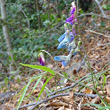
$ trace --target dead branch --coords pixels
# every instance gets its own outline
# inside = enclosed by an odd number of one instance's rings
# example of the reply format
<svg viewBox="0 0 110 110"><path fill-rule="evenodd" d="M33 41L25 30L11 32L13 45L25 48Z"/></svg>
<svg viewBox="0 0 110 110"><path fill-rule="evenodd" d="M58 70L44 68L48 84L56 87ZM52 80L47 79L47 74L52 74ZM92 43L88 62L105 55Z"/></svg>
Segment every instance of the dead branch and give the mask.
<svg viewBox="0 0 110 110"><path fill-rule="evenodd" d="M92 13L87 13L79 15L78 17L88 16L93 15L100 17L105 19L110 20L110 17L109 16L105 16L91 12Z"/></svg>
<svg viewBox="0 0 110 110"><path fill-rule="evenodd" d="M93 33L99 35L101 35L105 37L110 38L110 35L106 35L92 30L84 30L87 32Z"/></svg>
<svg viewBox="0 0 110 110"><path fill-rule="evenodd" d="M87 78L88 75L85 76L80 79L81 80L76 81L76 83L70 86L65 87L57 90L50 94L48 95L50 96L56 94L58 92L64 91L68 89L73 88L79 84L79 82L80 82Z"/></svg>
<svg viewBox="0 0 110 110"><path fill-rule="evenodd" d="M45 103L52 99L59 97L65 96L69 96L69 93L62 93L60 94L54 95L46 99L39 101L36 103L37 102L29 104L28 104L20 107L19 109L25 108L30 106L34 106L30 109L28 110L32 110L36 107L43 103ZM74 93L75 96L81 96L94 98L99 96L96 94L92 94L78 93Z"/></svg>
<svg viewBox="0 0 110 110"><path fill-rule="evenodd" d="M76 71L77 72L79 72L83 64L85 64L86 55L85 55L79 67Z"/></svg>
<svg viewBox="0 0 110 110"><path fill-rule="evenodd" d="M106 17L106 15L100 4L101 3L97 0L95 0L95 1L99 8L103 16Z"/></svg>
<svg viewBox="0 0 110 110"><path fill-rule="evenodd" d="M63 93L54 95L55 93L63 91L74 87L77 85L78 85L78 83L87 78L91 73L90 73L88 74L87 75L83 77L74 84L70 86L65 87L54 92L49 95L49 96L50 96L51 97L47 97L49 98L36 102L38 103L35 102L35 103L28 104L20 107L19 109L25 108L31 106L35 106L28 110L32 110L39 105L48 101L57 97L66 96L70 95L68 94L70 93ZM89 97L93 98L99 96L96 94L90 94L78 93L74 93L75 96L82 96ZM110 70L110 69L107 69L107 70L99 72L99 74L105 73L106 72ZM14 108L13 110L15 110ZM50 95L51 95L53 96L51 96ZM103 96L102 95L102 97L103 97Z"/></svg>

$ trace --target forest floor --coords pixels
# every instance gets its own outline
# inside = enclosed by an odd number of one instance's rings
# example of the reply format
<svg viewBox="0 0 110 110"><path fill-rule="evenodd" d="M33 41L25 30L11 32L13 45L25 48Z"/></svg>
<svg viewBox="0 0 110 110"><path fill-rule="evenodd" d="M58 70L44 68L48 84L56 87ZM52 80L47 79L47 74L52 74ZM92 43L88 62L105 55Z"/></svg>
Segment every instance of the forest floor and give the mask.
<svg viewBox="0 0 110 110"><path fill-rule="evenodd" d="M103 108L105 105L103 101L104 101L109 104L110 104L110 21L100 17L96 17L96 19L94 19L90 16L79 18L79 22L80 26L78 31L83 42L81 49L82 53L82 55L78 54L74 56L70 63L68 67L64 68L59 62L56 67L56 62L50 61L44 65L55 71L57 75L53 78L50 80L41 96L39 100L40 101L39 105L36 101L37 96L38 97L40 91L43 84L42 84L45 79L43 78L30 97L24 98L24 100L21 105L21 110L32 110L34 105L37 105L36 106L35 110L94 110L100 108L103 106L101 110L108 110ZM36 75L39 75L40 71L38 70L34 70L30 71L25 68L24 69L21 74L22 75L18 75L12 80L14 81L8 81L9 85L5 86L1 89L0 90L0 110L14 110L16 106L22 93L18 94L21 90L28 82L30 78ZM64 91L58 92L54 95L47 97L47 94L46 89L51 92L49 94L53 93L52 92L51 90L56 91L57 89L66 88L66 87L70 87L70 88ZM67 81L61 82L60 83L61 79L58 73L62 74L63 71L68 73L70 77ZM25 96L28 96L30 92L31 93L32 89L36 83L36 81L35 81L30 84ZM79 66L84 58L85 53L87 55L86 59L78 71ZM83 104L91 103L91 105L83 105ZM70 86L75 84L77 84L76 85L71 88ZM92 105L94 104L98 104L101 106ZM58 95L59 93L62 93L62 95L60 94L60 98ZM79 81L82 77L83 81ZM28 105L28 107L24 106L24 108L23 105ZM110 16L110 12L106 12L109 14ZM87 76L87 78L83 77Z"/></svg>

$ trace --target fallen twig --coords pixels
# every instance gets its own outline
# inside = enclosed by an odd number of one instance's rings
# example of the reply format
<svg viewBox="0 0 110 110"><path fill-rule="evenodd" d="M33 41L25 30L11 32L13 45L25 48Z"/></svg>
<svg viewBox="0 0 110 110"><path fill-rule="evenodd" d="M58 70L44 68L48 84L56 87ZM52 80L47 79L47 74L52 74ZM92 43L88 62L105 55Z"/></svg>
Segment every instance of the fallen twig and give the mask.
<svg viewBox="0 0 110 110"><path fill-rule="evenodd" d="M58 92L60 92L68 89L73 88L79 84L79 82L83 81L85 78L86 80L86 78L88 75L85 76L80 79L81 80L76 81L76 83L70 86L65 87L57 90L50 94L48 95L50 96L56 94Z"/></svg>
<svg viewBox="0 0 110 110"><path fill-rule="evenodd" d="M100 44L98 42L97 46L105 46L110 45L110 43Z"/></svg>
<svg viewBox="0 0 110 110"><path fill-rule="evenodd" d="M63 88L59 89L48 95L49 96L56 94L58 92L64 91L68 89L73 88L79 84L80 83L82 83L80 82L84 80L90 75L92 74L90 73L87 74L87 75L81 78L77 81L76 82L76 83L70 86L67 86ZM99 72L99 74L101 74L106 72L110 70L110 69L107 69L107 70ZM96 70L92 72L94 72L95 73L95 75L97 71ZM98 74L98 73L97 72L97 74Z"/></svg>
<svg viewBox="0 0 110 110"><path fill-rule="evenodd" d="M106 35L92 30L85 30L86 32L90 32L95 34L104 36L105 37L110 38L110 35Z"/></svg>
<svg viewBox="0 0 110 110"><path fill-rule="evenodd" d="M110 17L97 14L90 12L92 13L87 13L79 15L78 17L88 16L93 15L104 18L105 19L110 20Z"/></svg>
<svg viewBox="0 0 110 110"><path fill-rule="evenodd" d="M55 95L54 94L58 92L60 92L66 90L70 88L72 88L76 86L77 84L78 86L78 83L88 77L88 75L90 75L90 72L89 74L85 76L86 77L83 77L74 84L70 86L65 87L56 91L49 95L50 96L50 97L49 97L46 99L39 101L36 103L37 102L29 104L19 107L21 108L18 109L25 108L31 106L35 106L32 108L28 110L30 110L34 109L36 107L41 104L46 102L57 97L66 96L70 95L68 94L70 93L65 93L61 94L63 93ZM90 94L78 93L74 93L74 95L78 96L82 96L89 97L93 98L99 96L96 94ZM110 70L109 68L108 70L106 70L98 73L101 73L99 74L104 73ZM53 96L51 96L50 95L54 95ZM13 110L15 110L14 108Z"/></svg>
<svg viewBox="0 0 110 110"><path fill-rule="evenodd" d="M85 63L86 55L85 55L79 67L76 71L76 72L80 72L78 71L80 70L82 65Z"/></svg>
<svg viewBox="0 0 110 110"><path fill-rule="evenodd" d="M100 4L101 3L97 0L95 0L95 1L99 8L103 16L106 17L106 15Z"/></svg>
<svg viewBox="0 0 110 110"><path fill-rule="evenodd" d="M62 93L60 94L54 95L49 97L49 98L39 101L36 103L37 102L29 104L28 104L20 107L19 109L25 108L30 106L34 106L30 109L28 110L32 110L36 107L43 103L45 103L52 99L63 96L69 96L69 93ZM95 94L91 94L79 93L74 93L75 96L81 96L94 98L99 96Z"/></svg>

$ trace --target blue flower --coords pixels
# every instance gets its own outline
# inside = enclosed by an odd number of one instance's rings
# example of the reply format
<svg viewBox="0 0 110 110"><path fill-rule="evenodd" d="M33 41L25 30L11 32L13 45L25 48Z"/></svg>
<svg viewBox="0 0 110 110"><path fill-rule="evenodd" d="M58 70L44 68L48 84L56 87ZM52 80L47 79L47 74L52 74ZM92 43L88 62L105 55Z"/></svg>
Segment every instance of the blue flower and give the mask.
<svg viewBox="0 0 110 110"><path fill-rule="evenodd" d="M66 34L66 31L64 34L59 37L58 41L60 42L65 38Z"/></svg>
<svg viewBox="0 0 110 110"><path fill-rule="evenodd" d="M83 42L79 41L77 46L74 52L73 53L74 57L79 51L80 53L80 46L82 43Z"/></svg>
<svg viewBox="0 0 110 110"><path fill-rule="evenodd" d="M69 43L68 47L68 51L71 51L71 49L75 49L76 47L76 45L74 39L71 43Z"/></svg>
<svg viewBox="0 0 110 110"><path fill-rule="evenodd" d="M62 60L62 65L65 67L68 65L69 61L64 60L63 62Z"/></svg>
<svg viewBox="0 0 110 110"><path fill-rule="evenodd" d="M64 66L67 66L68 62L69 64L70 59L70 55L66 56L56 56L55 55L54 60L62 62L63 67Z"/></svg>
<svg viewBox="0 0 110 110"><path fill-rule="evenodd" d="M67 47L69 43L71 38L69 30L67 30L65 38L61 41L57 48L57 49L66 48Z"/></svg>

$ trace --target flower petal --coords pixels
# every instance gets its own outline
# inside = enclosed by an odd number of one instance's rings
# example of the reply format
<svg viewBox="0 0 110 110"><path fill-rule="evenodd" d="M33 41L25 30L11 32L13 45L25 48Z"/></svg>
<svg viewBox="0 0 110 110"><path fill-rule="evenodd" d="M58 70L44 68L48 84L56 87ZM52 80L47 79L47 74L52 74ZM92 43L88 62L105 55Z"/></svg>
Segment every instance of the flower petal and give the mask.
<svg viewBox="0 0 110 110"><path fill-rule="evenodd" d="M68 51L71 51L71 49L75 49L76 47L76 46L74 39L70 44L69 42Z"/></svg>
<svg viewBox="0 0 110 110"><path fill-rule="evenodd" d="M74 57L78 52L79 51L75 52L73 54Z"/></svg>
<svg viewBox="0 0 110 110"><path fill-rule="evenodd" d="M72 28L73 35L76 36L76 32L74 28Z"/></svg>
<svg viewBox="0 0 110 110"><path fill-rule="evenodd" d="M70 42L72 42L74 38L73 34L74 33L70 32L70 36L71 36Z"/></svg>
<svg viewBox="0 0 110 110"><path fill-rule="evenodd" d="M66 23L71 23L69 24L73 25L73 21L75 17L74 16L73 14L71 17L70 15L70 17L66 19Z"/></svg>
<svg viewBox="0 0 110 110"><path fill-rule="evenodd" d="M66 42L62 42L58 45L57 49L66 48L67 47L67 43Z"/></svg>
<svg viewBox="0 0 110 110"><path fill-rule="evenodd" d="M57 48L57 49L66 48L70 41L70 36L71 38L70 34L68 37L68 35L63 39L62 43L61 41L60 43Z"/></svg>
<svg viewBox="0 0 110 110"><path fill-rule="evenodd" d="M74 8L76 7L72 7L70 14L72 14L70 15L74 14L76 9Z"/></svg>
<svg viewBox="0 0 110 110"><path fill-rule="evenodd" d="M56 56L55 55L54 60L58 61L62 61L62 60L61 56Z"/></svg>
<svg viewBox="0 0 110 110"><path fill-rule="evenodd" d="M40 63L43 67L45 64L45 60L44 59L40 57L39 60Z"/></svg>
<svg viewBox="0 0 110 110"><path fill-rule="evenodd" d="M66 34L66 32L61 36L59 37L58 41L60 42L65 38Z"/></svg>
<svg viewBox="0 0 110 110"><path fill-rule="evenodd" d="M62 65L65 66L67 66L69 62L70 61L64 61L66 60L62 61Z"/></svg>

